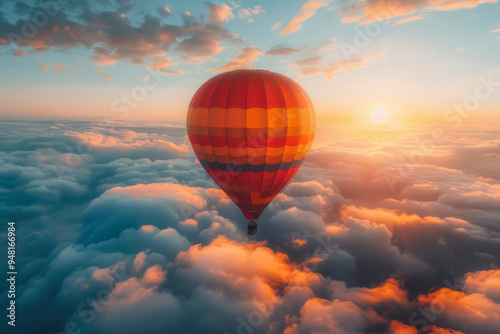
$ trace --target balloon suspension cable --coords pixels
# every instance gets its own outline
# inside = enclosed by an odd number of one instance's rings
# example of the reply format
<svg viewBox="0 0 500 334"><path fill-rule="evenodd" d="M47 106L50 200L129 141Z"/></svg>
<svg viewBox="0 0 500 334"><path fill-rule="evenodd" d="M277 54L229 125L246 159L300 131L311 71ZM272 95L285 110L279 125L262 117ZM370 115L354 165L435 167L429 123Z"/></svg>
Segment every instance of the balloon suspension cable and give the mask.
<svg viewBox="0 0 500 334"><path fill-rule="evenodd" d="M248 224L248 233L249 235L253 235L257 233L257 225L256 221L252 220L250 220Z"/></svg>

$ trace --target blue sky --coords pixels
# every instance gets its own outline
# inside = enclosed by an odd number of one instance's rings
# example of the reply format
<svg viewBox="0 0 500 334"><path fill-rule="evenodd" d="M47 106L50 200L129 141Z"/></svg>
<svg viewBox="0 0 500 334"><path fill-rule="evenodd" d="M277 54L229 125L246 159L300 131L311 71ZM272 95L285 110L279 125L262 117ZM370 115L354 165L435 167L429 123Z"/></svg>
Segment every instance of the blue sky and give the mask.
<svg viewBox="0 0 500 334"><path fill-rule="evenodd" d="M6 101L0 111L5 116L28 117L111 117L110 104L152 75L146 69L157 61L164 61L159 86L147 94L147 99L141 100L128 117L142 119L183 119L190 98L203 81L220 71L240 67L264 68L286 74L299 82L310 94L318 112L319 120L363 119L375 108L382 106L396 119L405 120L415 114L422 114L425 121L462 99L473 91L479 76L487 76L499 69L500 37L500 7L496 1L463 1L449 0L397 2L377 0L354 3L323 0L278 2L246 1L208 3L201 1L143 1L139 4L126 0L70 2L59 7L57 16L51 17L27 43L16 51L8 42L8 32L19 33L23 23L18 20L40 13L40 8L27 1L24 6L4 1L2 5L3 21L0 32L5 45L0 45L2 73L0 80L2 100ZM151 43L147 35L156 36L165 25L173 28L173 41L159 45L148 45L146 50L134 59L130 55L112 56L111 62L100 58L98 49L103 48L108 55L120 48L131 51L141 43ZM491 114L500 98L493 97L481 102L480 111ZM302 67L297 62L309 58L318 62ZM118 36L123 27L130 28L131 35ZM195 32L187 30L185 22L199 27ZM387 20L369 17L371 12L385 16ZM295 25L293 20L305 15L306 19ZM323 75L333 66L334 77ZM157 25L149 28L144 22L149 19ZM68 23L72 27L67 33L61 32ZM73 26L82 30L72 37ZM275 56L265 55L272 50L276 51ZM58 26L59 34L53 32L54 26ZM180 47L186 39L190 45ZM168 8L167 12L160 13L160 8ZM207 44L207 36L214 40Z"/></svg>

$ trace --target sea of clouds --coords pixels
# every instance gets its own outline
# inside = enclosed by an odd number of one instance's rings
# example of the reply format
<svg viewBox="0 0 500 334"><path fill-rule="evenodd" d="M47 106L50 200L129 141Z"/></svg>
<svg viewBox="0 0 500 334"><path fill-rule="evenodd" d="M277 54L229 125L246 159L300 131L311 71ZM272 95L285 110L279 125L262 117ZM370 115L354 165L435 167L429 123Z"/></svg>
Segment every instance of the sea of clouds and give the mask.
<svg viewBox="0 0 500 334"><path fill-rule="evenodd" d="M282 333L286 334L319 333L432 333L443 334L472 333L482 334L497 333L500 326L500 131L465 129L447 132L436 141L420 132L382 132L365 136L347 132L329 141L327 134L342 132L341 128L318 129L318 140L298 173L263 213L256 236L247 236L246 222L236 206L219 190L199 164L188 142L184 123L148 122L122 122L110 124L89 120L64 120L56 121L3 121L0 125L0 218L17 222L17 317L15 333ZM1 305L7 305L7 281L1 280ZM6 248L6 229L1 229L0 244ZM3 318L0 328L10 330Z"/></svg>

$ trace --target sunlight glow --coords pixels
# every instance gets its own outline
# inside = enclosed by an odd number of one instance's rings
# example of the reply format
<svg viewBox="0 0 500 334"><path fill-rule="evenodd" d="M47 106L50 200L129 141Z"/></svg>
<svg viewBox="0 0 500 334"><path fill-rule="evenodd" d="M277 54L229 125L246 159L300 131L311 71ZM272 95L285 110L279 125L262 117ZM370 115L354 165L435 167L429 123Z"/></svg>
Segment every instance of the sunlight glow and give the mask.
<svg viewBox="0 0 500 334"><path fill-rule="evenodd" d="M371 112L370 116L371 120L374 124L381 125L386 124L389 119L388 111L387 108L383 107L377 107L376 109Z"/></svg>

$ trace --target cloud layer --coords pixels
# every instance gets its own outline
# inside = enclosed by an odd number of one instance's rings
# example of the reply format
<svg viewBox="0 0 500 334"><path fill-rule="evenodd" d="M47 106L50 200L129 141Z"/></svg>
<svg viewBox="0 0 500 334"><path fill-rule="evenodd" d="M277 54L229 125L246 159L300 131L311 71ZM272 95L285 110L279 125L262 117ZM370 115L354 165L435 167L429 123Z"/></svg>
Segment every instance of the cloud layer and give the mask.
<svg viewBox="0 0 500 334"><path fill-rule="evenodd" d="M500 175L491 156L500 154L498 134L471 129L449 134L431 149L411 134L386 133L376 139L348 134L326 145L314 147L297 175L262 214L258 234L250 239L240 212L209 178L189 150L182 123L118 122L107 126L95 122L73 121L8 122L2 123L0 156L1 216L18 221L20 242L17 304L19 319L18 328L24 333L59 332L78 327L84 333L163 333L165 329L181 333L386 333L495 333L500 325L500 229L497 224L500 211ZM329 134L333 129L318 129L319 136ZM423 155L417 159L416 148ZM2 303L8 297L2 292Z"/></svg>

